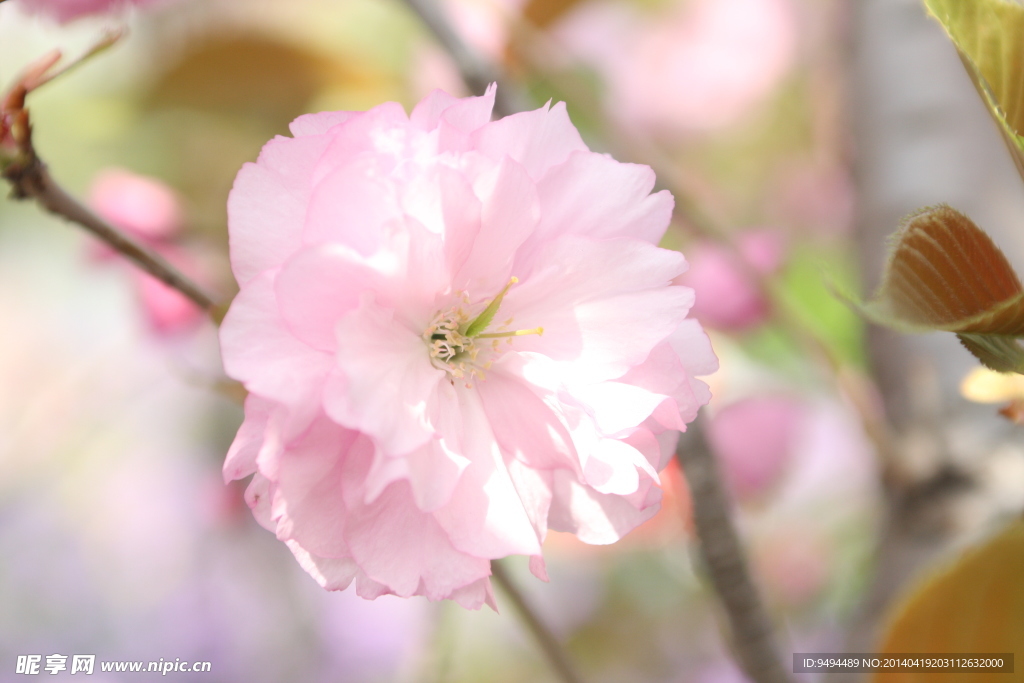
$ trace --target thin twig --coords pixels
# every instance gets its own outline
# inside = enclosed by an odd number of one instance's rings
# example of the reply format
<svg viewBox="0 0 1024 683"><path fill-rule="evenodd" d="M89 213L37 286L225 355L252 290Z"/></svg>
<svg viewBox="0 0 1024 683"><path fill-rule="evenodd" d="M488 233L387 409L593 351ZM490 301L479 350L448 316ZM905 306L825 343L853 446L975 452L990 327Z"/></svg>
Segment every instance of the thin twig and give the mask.
<svg viewBox="0 0 1024 683"><path fill-rule="evenodd" d="M113 249L168 286L180 292L218 323L224 310L203 289L162 257L101 219L62 188L51 176L45 163L39 158L33 143L32 128L26 103L28 94L79 64L113 45L123 34L115 33L105 36L83 56L59 70L53 69L62 57L59 51L51 53L33 63L0 99L0 175L12 185L12 198L34 200L51 213L82 226Z"/></svg>
<svg viewBox="0 0 1024 683"><path fill-rule="evenodd" d="M555 672L564 683L582 683L583 681L557 639L532 609L514 583L500 561L491 562L492 577L511 601L528 629L537 641Z"/></svg>
<svg viewBox="0 0 1024 683"><path fill-rule="evenodd" d="M201 309L213 315L217 308L216 302L195 283L167 261L129 236L106 223L80 203L53 180L45 165L38 158L26 168L17 169L18 173L5 173L4 177L10 181L13 187L13 196L17 199L33 199L49 212L81 226L148 273L184 295Z"/></svg>
<svg viewBox="0 0 1024 683"><path fill-rule="evenodd" d="M491 83L498 83L495 101L494 112L499 117L507 116L525 109L525 99L518 89L506 78L501 69L465 43L452 25L443 9L436 0L404 0L409 7L421 20L431 32L456 65L466 86L477 95L483 94Z"/></svg>
<svg viewBox="0 0 1024 683"><path fill-rule="evenodd" d="M726 611L735 650L747 675L758 683L787 683L790 679L780 657L773 629L760 596L751 578L731 514L728 496L713 456L705 441L699 420L692 423L680 442L676 455L683 468L693 503L693 517L700 544L700 550L714 589Z"/></svg>

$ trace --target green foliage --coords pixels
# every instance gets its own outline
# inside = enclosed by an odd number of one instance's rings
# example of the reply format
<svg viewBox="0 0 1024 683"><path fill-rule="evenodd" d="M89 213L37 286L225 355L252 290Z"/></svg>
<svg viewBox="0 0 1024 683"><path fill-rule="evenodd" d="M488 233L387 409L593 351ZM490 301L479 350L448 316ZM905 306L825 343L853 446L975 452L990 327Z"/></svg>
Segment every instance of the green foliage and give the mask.
<svg viewBox="0 0 1024 683"><path fill-rule="evenodd" d="M938 19L957 48L974 83L998 124L1019 171L1024 176L1024 92L1024 6L1008 0L925 0L926 7Z"/></svg>
<svg viewBox="0 0 1024 683"><path fill-rule="evenodd" d="M791 255L789 264L780 279L779 300L788 310L838 357L849 363L859 366L864 366L863 333L863 324L859 317L839 300L822 283L830 279L841 289L851 287L856 278L846 254L836 251L831 253L807 248L796 248Z"/></svg>

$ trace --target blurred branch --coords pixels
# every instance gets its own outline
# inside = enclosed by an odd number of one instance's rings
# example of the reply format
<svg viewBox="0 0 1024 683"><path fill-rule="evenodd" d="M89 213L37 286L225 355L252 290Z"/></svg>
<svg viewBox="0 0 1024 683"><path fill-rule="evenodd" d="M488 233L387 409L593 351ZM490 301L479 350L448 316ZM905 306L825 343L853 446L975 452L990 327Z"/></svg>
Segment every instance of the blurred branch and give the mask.
<svg viewBox="0 0 1024 683"><path fill-rule="evenodd" d="M107 36L83 57L59 71L52 71L61 53L51 53L31 66L0 101L0 175L11 184L13 199L32 199L49 212L81 226L151 275L182 294L218 322L222 312L210 295L166 260L97 216L62 188L51 176L46 165L37 154L32 141L32 128L25 102L28 94L87 58L96 54L115 42L120 34Z"/></svg>
<svg viewBox="0 0 1024 683"><path fill-rule="evenodd" d="M787 669L780 657L772 626L760 596L752 580L731 514L730 502L713 455L708 446L698 418L682 436L675 455L683 468L693 504L693 519L699 539L700 552L709 573L712 585L726 611L734 647L744 671L755 683L788 683Z"/></svg>
<svg viewBox="0 0 1024 683"><path fill-rule="evenodd" d="M495 101L494 113L501 118L525 109L525 97L505 76L499 66L491 62L465 43L453 26L440 3L436 0L403 0L433 34L443 48L455 63L467 87L475 94L482 95L492 81L498 84Z"/></svg>
<svg viewBox="0 0 1024 683"><path fill-rule="evenodd" d="M492 577L511 601L528 629L539 644L556 674L565 683L584 683L555 636L546 626L526 601L522 594L515 585L501 561L496 560L491 562Z"/></svg>

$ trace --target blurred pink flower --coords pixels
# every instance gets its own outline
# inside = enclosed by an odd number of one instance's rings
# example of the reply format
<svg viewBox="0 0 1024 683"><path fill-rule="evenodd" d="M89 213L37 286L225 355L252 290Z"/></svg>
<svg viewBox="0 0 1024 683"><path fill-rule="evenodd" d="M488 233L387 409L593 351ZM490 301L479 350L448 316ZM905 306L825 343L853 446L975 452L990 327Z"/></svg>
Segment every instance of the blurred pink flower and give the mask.
<svg viewBox="0 0 1024 683"><path fill-rule="evenodd" d="M407 115L397 103L385 103L367 112L333 112L302 116L290 125L294 138L275 138L239 173L228 203L232 267L241 288L220 330L225 370L249 389L245 418L223 468L227 480L255 474L246 495L257 519L287 544L302 565L325 589L343 589L354 581L361 597L424 595L432 600L450 598L472 609L491 603L490 559L528 554L535 575L546 577L540 547L549 529L573 532L586 543L610 544L658 511L658 472L670 458L675 435L710 397L706 385L693 377L715 371L718 363L699 324L686 318L693 291L670 283L687 265L680 254L655 247L667 227L674 201L666 191L650 194L655 178L650 169L589 152L560 104L490 122L494 88L483 97L458 99L436 90Z"/></svg>
<svg viewBox="0 0 1024 683"><path fill-rule="evenodd" d="M180 229L182 218L178 199L174 191L161 181L124 170L111 168L100 172L93 181L89 196L90 205L101 215L113 224L151 243L173 237Z"/></svg>
<svg viewBox="0 0 1024 683"><path fill-rule="evenodd" d="M649 18L619 3L585 3L564 20L556 32L573 53L600 68L608 82L608 104L624 123L671 133L720 128L734 122L775 87L792 64L796 45L795 14L788 0L695 0L685 3L675 2L668 11Z"/></svg>
<svg viewBox="0 0 1024 683"><path fill-rule="evenodd" d="M774 272L783 262L785 251L782 236L773 230L748 231L736 238L736 251L709 241L701 241L690 249L691 269L678 280L696 290L696 301L691 314L709 327L734 332L747 330L764 322L770 311L768 302L760 290L755 278L757 274L765 275Z"/></svg>
<svg viewBox="0 0 1024 683"><path fill-rule="evenodd" d="M137 296L147 323L152 331L160 335L173 335L181 331L191 329L206 316L195 304L177 290L168 286L161 281L137 268L131 270ZM188 274L194 276L197 270L195 262L182 250L166 247L159 250L162 255Z"/></svg>
<svg viewBox="0 0 1024 683"><path fill-rule="evenodd" d="M744 399L721 409L709 423L708 432L709 443L721 463L726 480L734 494L741 499L751 498L764 493L779 481L791 459L806 412L801 403L792 399L777 396Z"/></svg>
<svg viewBox="0 0 1024 683"><path fill-rule="evenodd" d="M86 16L117 13L132 5L142 6L164 1L165 0L17 0L27 12L46 15L61 23L65 23Z"/></svg>
<svg viewBox="0 0 1024 683"><path fill-rule="evenodd" d="M115 226L128 233L181 269L187 274L194 277L198 275L199 263L187 250L176 247L171 241L181 229L182 216L178 198L172 189L160 181L119 169L108 169L97 175L90 190L89 203L98 214ZM147 273L133 267L131 275L147 324L157 335L169 335L192 328L204 317L204 313L182 294ZM118 258L117 253L104 244L96 242L91 247L91 257L100 260Z"/></svg>

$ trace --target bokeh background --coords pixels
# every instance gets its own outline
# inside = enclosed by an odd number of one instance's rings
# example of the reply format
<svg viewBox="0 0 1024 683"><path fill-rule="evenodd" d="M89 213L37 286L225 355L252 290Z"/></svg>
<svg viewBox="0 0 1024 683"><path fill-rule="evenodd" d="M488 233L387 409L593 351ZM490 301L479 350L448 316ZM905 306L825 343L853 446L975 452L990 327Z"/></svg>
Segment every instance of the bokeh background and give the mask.
<svg viewBox="0 0 1024 683"><path fill-rule="evenodd" d="M879 279L886 235L913 209L945 200L974 217L1019 265L1024 259L1024 200L1012 165L943 32L915 0L443 0L442 7L472 49L507 73L529 107L560 99L592 148L656 167L661 184L676 193L677 213L663 245L686 253L700 317L721 360L705 431L736 500L736 516L787 656L792 652L871 651L887 607L932 563L983 536L1024 507L1024 435L994 409L964 400L959 385L975 364L950 335L908 339L868 329L832 292L864 290ZM95 654L98 660L199 660L213 663L209 674L168 674L167 680L399 682L554 681L503 595L500 614L389 596L371 602L322 590L297 566L288 550L252 520L238 484L223 486L219 466L241 418L236 392L220 371L215 329L185 304L73 228L25 203L0 201L0 681L14 679L19 654ZM454 64L406 5L396 0L172 0L119 18L89 19L65 26L24 13L16 0L0 5L0 84L56 46L71 56L83 52L109 27L129 26L120 43L30 97L37 148L59 180L108 219L145 240L226 300L234 293L226 258L225 200L237 169L295 117L309 111L368 108L388 99L411 105L435 88L468 95ZM675 464L663 476L667 502L658 516L613 547L590 547L553 532L545 547L551 582L544 585L513 563L519 583L592 681L731 683L746 680L729 658L722 617L695 553L686 485ZM91 680L127 680L152 674L101 674Z"/></svg>

